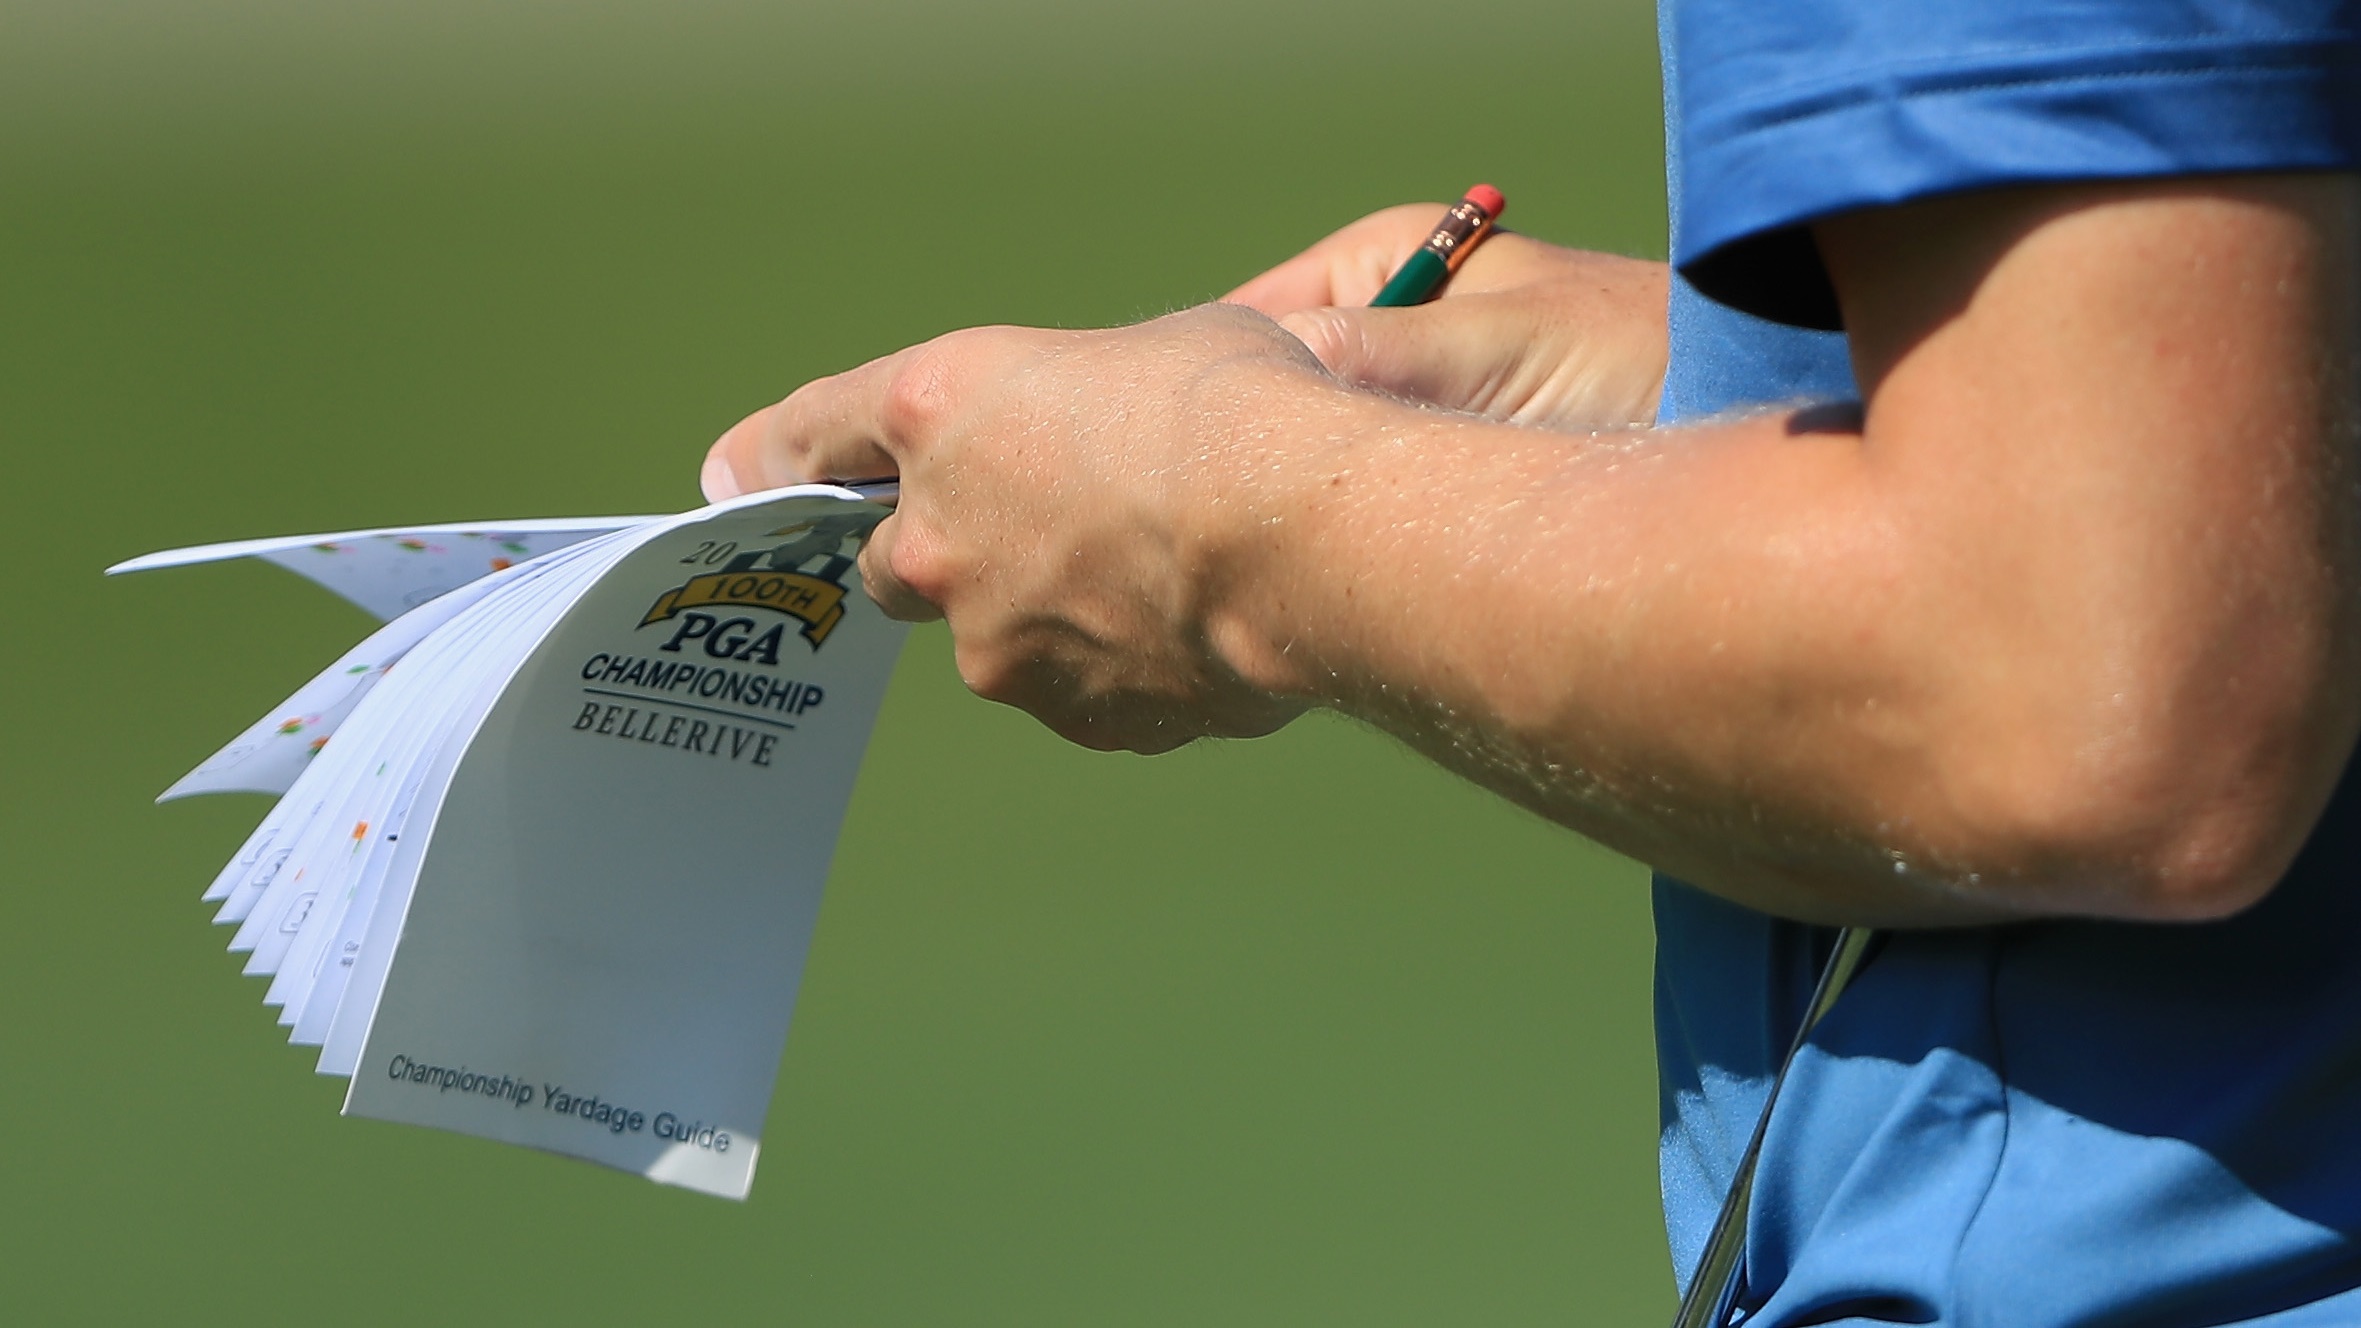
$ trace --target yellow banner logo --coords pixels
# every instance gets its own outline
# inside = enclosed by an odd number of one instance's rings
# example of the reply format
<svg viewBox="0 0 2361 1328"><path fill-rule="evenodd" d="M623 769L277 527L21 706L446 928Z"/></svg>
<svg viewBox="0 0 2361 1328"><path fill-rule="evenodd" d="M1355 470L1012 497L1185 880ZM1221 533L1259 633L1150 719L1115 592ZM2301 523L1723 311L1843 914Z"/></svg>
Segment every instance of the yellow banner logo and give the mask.
<svg viewBox="0 0 2361 1328"><path fill-rule="evenodd" d="M845 588L829 580L797 572L753 572L725 571L695 577L658 597L638 626L643 627L669 619L681 612L718 606L760 608L782 613L803 623L801 633L816 650L845 615Z"/></svg>

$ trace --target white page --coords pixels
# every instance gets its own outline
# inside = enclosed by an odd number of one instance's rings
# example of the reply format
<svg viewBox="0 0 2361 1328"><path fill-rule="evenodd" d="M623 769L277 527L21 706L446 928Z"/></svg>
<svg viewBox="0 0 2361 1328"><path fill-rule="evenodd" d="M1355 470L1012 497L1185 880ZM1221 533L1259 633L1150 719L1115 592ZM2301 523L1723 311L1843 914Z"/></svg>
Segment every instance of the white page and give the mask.
<svg viewBox="0 0 2361 1328"><path fill-rule="evenodd" d="M157 803L198 795L232 792L284 794L370 689L427 632L440 625L440 621L412 623L406 615L355 647L159 795ZM442 600L417 612L432 616ZM465 605L452 605L452 614Z"/></svg>
<svg viewBox="0 0 2361 1328"><path fill-rule="evenodd" d="M374 1006L346 1107L353 1114L424 1124L551 1149L731 1198L744 1195L837 829L903 633L858 592L848 557L877 508L792 492L744 498L665 528L613 567L533 652L466 743L430 830L410 829L399 848L423 854L404 909L396 907L399 861L390 869L364 951L376 949L390 911L400 918L397 941L373 1002L361 971L349 976L345 1007ZM733 574L730 565L766 550L805 569L794 574L767 557ZM663 683L619 665L617 659L668 665ZM349 1010L338 1010L322 1060L329 1069ZM808 523L857 516L837 531Z"/></svg>
<svg viewBox="0 0 2361 1328"><path fill-rule="evenodd" d="M322 899L337 900L347 868L376 842L369 835L370 816L361 810L371 786L393 772L388 764L400 730L411 725L405 704L419 697L419 683L407 666L386 685L392 691L364 704L304 778L322 808L299 833L291 855L230 946L252 952L244 971L249 976L273 974L295 938L309 924ZM417 651L421 670L521 631L517 624L543 604L554 610L579 592L564 570L575 561L567 550L504 585L428 639ZM530 640L517 640L511 650L528 649Z"/></svg>
<svg viewBox="0 0 2361 1328"><path fill-rule="evenodd" d="M223 896L223 901L213 920L216 925L242 924L287 864L301 829L322 809L318 799L309 795L283 797L254 833L265 845L254 857L254 865L239 876Z"/></svg>
<svg viewBox="0 0 2361 1328"><path fill-rule="evenodd" d="M401 758L399 788L380 834L342 900L319 922L333 933L322 936L303 990L286 990L282 1021L291 1027L290 1040L300 1045L322 1045L345 993L348 978L362 951L385 879L402 857L400 839L415 820L422 833L430 828L442 785L422 801L436 766L449 769L443 753L466 716L478 716L491 699L472 696L472 689L485 686L480 674L484 662L470 655L465 646L485 644L473 638L435 663L434 676L416 680L424 692L418 705L406 708L412 746ZM463 674L474 680L465 687L446 681Z"/></svg>
<svg viewBox="0 0 2361 1328"><path fill-rule="evenodd" d="M423 748L421 765L411 772L388 818L380 846L353 884L330 934L323 937L305 988L288 994L282 1021L290 1027L289 1041L295 1045L323 1046L345 994L351 974L359 959L383 884L396 860L401 835L405 833L428 775L428 765L441 746L438 741Z"/></svg>
<svg viewBox="0 0 2361 1328"><path fill-rule="evenodd" d="M202 902L217 902L226 898L237 884L250 877L274 842L279 824L279 814L286 807L283 799L273 807L200 897ZM225 920L217 916L215 920L217 924Z"/></svg>
<svg viewBox="0 0 2361 1328"><path fill-rule="evenodd" d="M340 952L342 991L321 1038L318 1073L350 1077L357 1065L402 929L402 923L435 822L461 757L522 659L486 651L482 684L472 693L425 773L407 818L405 833L376 888L375 904L358 924L348 918L344 934L358 938L358 949ZM891 480L868 484L804 486L745 495L708 508L681 514L660 524L616 532L600 541L598 568L574 574L593 578L629 549L681 525L791 497L818 495L837 499L862 498L889 506L898 496L898 484ZM536 641L555 621L533 622L518 629Z"/></svg>
<svg viewBox="0 0 2361 1328"><path fill-rule="evenodd" d="M259 964L271 963L279 974L264 1002L282 1006L281 1024L295 1026L321 968L331 936L342 932L345 914L358 901L365 908L375 899L372 891L363 899L363 885L380 879L397 841L387 838L394 805L413 801L434 746L448 737L451 718L466 706L466 692L481 684L484 661L519 656L539 640L531 624L559 612L576 597L601 564L595 559L571 570L553 564L549 574L455 623L426 642L374 702L370 733L347 738L356 752L373 755L375 765L363 775L332 824L353 826L358 852L333 854L314 886L319 898L304 915L283 957L270 955L259 945L249 972L268 971Z"/></svg>
<svg viewBox="0 0 2361 1328"><path fill-rule="evenodd" d="M406 613L371 634L158 797L159 802L206 793L233 792L284 793L370 688L422 639L507 584L537 575L581 549L580 543L476 579Z"/></svg>
<svg viewBox="0 0 2361 1328"><path fill-rule="evenodd" d="M446 732L436 707L406 707L403 721L386 737L381 760L356 787L354 798L337 817L353 825L354 851L343 861L329 864L316 885L318 899L304 915L276 970L264 1004L282 1007L280 1023L292 1027L301 1015L334 937L343 934L346 916L356 901L365 901L369 883L382 876L435 743ZM416 680L429 687L449 673L449 661L420 660L404 672L431 673ZM388 695L389 707L398 700Z"/></svg>
<svg viewBox="0 0 2361 1328"><path fill-rule="evenodd" d="M349 916L343 933L357 941L357 947L340 955L342 989L320 1043L319 1074L350 1076L357 1065L396 948L417 875L452 778L471 741L525 656L481 654L474 668L475 681L463 691L430 758L406 818L404 832L375 888L374 901L356 923ZM603 574L622 554L668 526L620 531L602 544L576 574L589 580ZM562 615L570 602L518 617L513 630L536 646Z"/></svg>
<svg viewBox="0 0 2361 1328"><path fill-rule="evenodd" d="M383 816L363 811L373 788L407 773L395 768L394 754L379 744L396 740L379 715L379 722L347 734L346 755L360 757L329 764L326 758L317 773L320 783L318 809L296 833L290 855L263 896L255 902L229 948L250 953L242 972L249 976L278 974L282 958L300 936L322 924L346 884L349 872L376 847ZM276 981L265 997L265 1005L281 1004L284 990Z"/></svg>
<svg viewBox="0 0 2361 1328"><path fill-rule="evenodd" d="M285 924L291 900L306 893L327 819L338 815L352 761L368 758L375 736L389 708L362 703L353 707L375 715L368 732L352 734L348 742L317 747L281 801L255 833L269 836L271 846L255 868L227 890L216 922L241 924L229 947L233 951L254 951L269 928ZM470 587L456 593L464 607L428 638L443 644L447 632L472 641L481 631L497 636L511 629L510 622L526 606L550 602L552 577L564 584L564 568L583 558L598 559L597 549L608 536L558 552L487 581L493 582L480 597ZM340 730L323 725L322 741ZM436 605L419 612L434 615Z"/></svg>
<svg viewBox="0 0 2361 1328"><path fill-rule="evenodd" d="M423 775L402 835L375 890L375 899L363 916L356 905L342 930L356 941L356 947L343 956L342 991L329 1019L316 1068L319 1074L350 1077L356 1070L377 1010L384 983L402 936L403 923L432 831L468 743L498 699L496 688L476 695L452 723L450 735L436 747Z"/></svg>
<svg viewBox="0 0 2361 1328"><path fill-rule="evenodd" d="M428 765L406 820L405 835L375 886L375 901L357 925L348 919L343 934L358 940L357 948L340 953L342 991L321 1041L320 1073L350 1076L356 1065L401 933L402 922L432 830L460 758L524 656L479 651L482 680L467 696ZM664 531L716 509L673 517L663 524L618 532L601 541L597 567L578 574L594 580L626 551ZM516 629L537 644L567 606L534 616ZM747 495L722 506L729 510L763 501L766 495ZM817 486L800 492L842 494L843 490Z"/></svg>
<svg viewBox="0 0 2361 1328"><path fill-rule="evenodd" d="M390 620L453 589L500 570L597 535L661 519L650 516L523 519L401 527L253 539L167 550L125 561L107 569L109 575L241 558L261 558L336 592L382 620Z"/></svg>

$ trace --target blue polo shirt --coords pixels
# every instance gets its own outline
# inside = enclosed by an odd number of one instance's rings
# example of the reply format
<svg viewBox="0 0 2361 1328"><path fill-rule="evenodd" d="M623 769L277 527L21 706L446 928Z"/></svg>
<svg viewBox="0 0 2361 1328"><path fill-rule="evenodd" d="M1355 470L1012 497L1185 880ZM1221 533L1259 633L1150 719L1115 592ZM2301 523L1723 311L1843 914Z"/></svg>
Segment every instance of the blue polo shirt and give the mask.
<svg viewBox="0 0 2361 1328"><path fill-rule="evenodd" d="M2263 903L2230 921L2196 926L2069 921L1892 934L1799 1057L1766 1139L1750 1215L1742 1321L1752 1325L1857 1324L2090 1325L2361 1324L2361 775L2349 768L2299 861ZM1855 395L1836 304L1806 228L1816 217L2009 182L2357 167L2361 162L2361 20L2349 0L1668 0L1661 9L1675 264L1665 422L1757 404ZM1662 878L1655 885L1663 1188L1676 1270L1692 1269L1833 934L1767 917Z"/></svg>

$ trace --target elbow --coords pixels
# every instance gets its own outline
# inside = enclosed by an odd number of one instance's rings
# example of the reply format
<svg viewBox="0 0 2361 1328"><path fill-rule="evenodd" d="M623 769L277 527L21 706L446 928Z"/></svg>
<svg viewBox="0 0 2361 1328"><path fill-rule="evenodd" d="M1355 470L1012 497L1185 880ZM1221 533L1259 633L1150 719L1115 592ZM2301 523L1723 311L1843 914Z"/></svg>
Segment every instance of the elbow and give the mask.
<svg viewBox="0 0 2361 1328"><path fill-rule="evenodd" d="M2011 911L2165 923L2200 923L2229 918L2261 902L2283 877L2323 810L2353 746L2353 708L2342 696L2288 697L2284 692L2267 704L2244 706L2165 704L2128 708L2118 693L2074 716L2051 715L2011 737L2002 725L1955 749L1964 756L1949 773L1962 858L1983 892L2005 891Z"/></svg>
<svg viewBox="0 0 2361 1328"><path fill-rule="evenodd" d="M2162 923L2199 923L2225 920L2259 903L2275 887L2298 852L2311 820L2290 816L2272 800L2223 794L2183 800L2176 817L2131 813L2119 818L2128 823L2118 838L2088 839L2072 847L2084 849L2081 873L2109 887L2093 893L2098 916ZM2127 865L2113 880L2095 874L2093 847L2120 846L2115 860Z"/></svg>

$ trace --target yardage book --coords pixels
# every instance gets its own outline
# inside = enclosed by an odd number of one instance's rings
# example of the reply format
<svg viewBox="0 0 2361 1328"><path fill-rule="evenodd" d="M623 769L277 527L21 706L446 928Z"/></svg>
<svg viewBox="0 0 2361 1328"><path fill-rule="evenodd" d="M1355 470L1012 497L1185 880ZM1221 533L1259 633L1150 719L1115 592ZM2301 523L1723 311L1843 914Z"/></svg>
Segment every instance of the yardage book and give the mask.
<svg viewBox="0 0 2361 1328"><path fill-rule="evenodd" d="M156 553L108 569L116 574L251 556L319 581L387 622L162 795L260 791L280 798L204 896L219 912L296 1044L319 1047L319 1072L349 1077L346 1114L427 1125L563 1153L720 1196L744 1197L835 839L903 632L860 593L853 559L891 490L806 486L747 495L678 516L495 522L257 540Z"/></svg>

